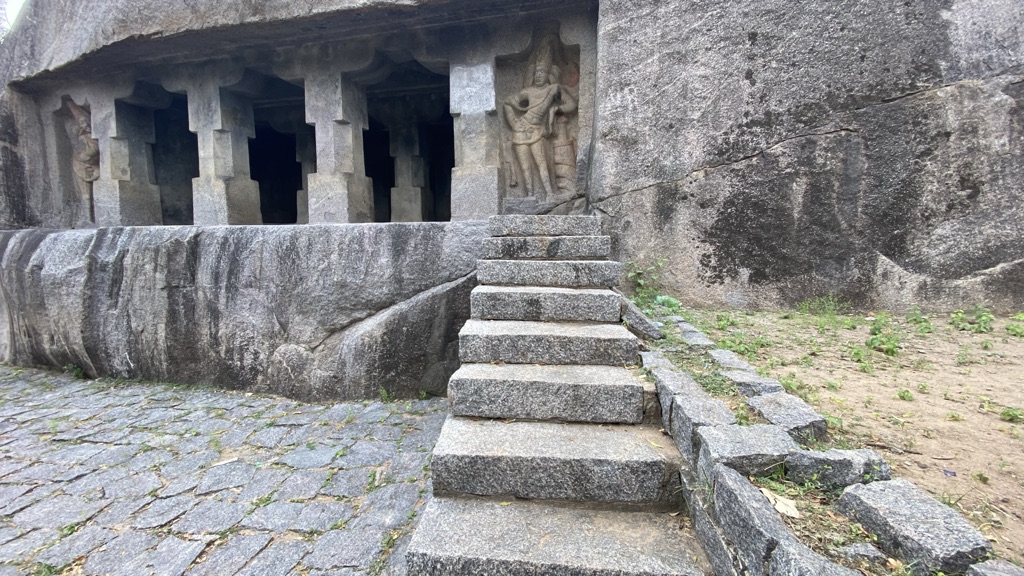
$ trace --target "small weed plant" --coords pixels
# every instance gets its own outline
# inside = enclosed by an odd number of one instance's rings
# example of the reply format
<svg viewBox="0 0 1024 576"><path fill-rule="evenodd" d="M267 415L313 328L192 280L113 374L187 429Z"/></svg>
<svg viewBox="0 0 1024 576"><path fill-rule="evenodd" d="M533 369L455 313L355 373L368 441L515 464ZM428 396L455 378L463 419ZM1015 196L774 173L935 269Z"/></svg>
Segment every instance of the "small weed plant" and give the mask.
<svg viewBox="0 0 1024 576"><path fill-rule="evenodd" d="M1007 325L1006 328L1007 332L1012 336L1019 337L1024 337L1024 323L1019 323L1015 322Z"/></svg>
<svg viewBox="0 0 1024 576"><path fill-rule="evenodd" d="M919 307L915 306L909 311L907 313L905 318L908 323L914 326L919 334L927 334L935 332L935 328L928 317L924 315Z"/></svg>
<svg viewBox="0 0 1024 576"><path fill-rule="evenodd" d="M634 262L627 263L627 279L632 285L634 293L634 301L641 309L649 309L659 295L659 281L665 265L665 259L657 259L652 263L645 265Z"/></svg>
<svg viewBox="0 0 1024 576"><path fill-rule="evenodd" d="M1020 423L1024 423L1024 410L1016 408L1006 408L1000 412L1000 418L1004 421L1017 424Z"/></svg>
<svg viewBox="0 0 1024 576"><path fill-rule="evenodd" d="M897 328L888 316L884 314L879 314L872 324L869 330L869 337L866 341L865 345L869 348L883 353L888 356L893 356L897 355L901 344L897 332Z"/></svg>
<svg viewBox="0 0 1024 576"><path fill-rule="evenodd" d="M995 318L989 309L980 305L973 308L969 313L962 310L956 310L950 316L949 322L956 330L963 331L968 331L979 334L992 332Z"/></svg>

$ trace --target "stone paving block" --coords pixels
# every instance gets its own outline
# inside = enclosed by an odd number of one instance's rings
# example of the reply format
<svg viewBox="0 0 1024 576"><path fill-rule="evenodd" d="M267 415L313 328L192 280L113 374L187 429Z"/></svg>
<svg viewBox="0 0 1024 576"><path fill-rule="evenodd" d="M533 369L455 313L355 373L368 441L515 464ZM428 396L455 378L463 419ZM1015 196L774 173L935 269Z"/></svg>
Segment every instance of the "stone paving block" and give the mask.
<svg viewBox="0 0 1024 576"><path fill-rule="evenodd" d="M134 497L137 498L158 490L164 486L158 475L152 472L143 472L138 474L134 474L114 482L104 487L104 497L117 499Z"/></svg>
<svg viewBox="0 0 1024 576"><path fill-rule="evenodd" d="M35 551L56 541L61 537L58 529L48 528L41 528L26 532L0 546L0 562L22 562Z"/></svg>
<svg viewBox="0 0 1024 576"><path fill-rule="evenodd" d="M745 361L732 351L717 348L708 351L708 355L725 370L738 370L751 372L755 372L755 368Z"/></svg>
<svg viewBox="0 0 1024 576"><path fill-rule="evenodd" d="M272 502L267 505L256 507L253 511L243 518L239 525L245 528L278 532L282 532L289 529L298 517L304 506L300 503L280 502Z"/></svg>
<svg viewBox="0 0 1024 576"><path fill-rule="evenodd" d="M700 386L691 376L672 367L659 367L651 368L651 374L655 381L661 409L662 426L666 430L671 430L671 414L673 397L680 394L689 397L695 397L706 394Z"/></svg>
<svg viewBox="0 0 1024 576"><path fill-rule="evenodd" d="M166 525L194 507L199 501L188 495L181 495L163 499L156 499L148 508L137 515L131 522L131 527L142 529L154 528Z"/></svg>
<svg viewBox="0 0 1024 576"><path fill-rule="evenodd" d="M340 446L329 446L321 444L314 444L312 447L307 445L300 446L289 452L280 458L278 462L294 468L304 469L321 468L326 466L331 463L342 449Z"/></svg>
<svg viewBox="0 0 1024 576"><path fill-rule="evenodd" d="M261 467L257 469L252 478L244 487L238 497L239 502L250 502L255 499L274 494L292 472L285 469L277 468Z"/></svg>
<svg viewBox="0 0 1024 576"><path fill-rule="evenodd" d="M351 523L352 527L372 526L390 529L398 528L407 522L411 513L421 498L419 485L412 483L399 483L385 486L375 490L367 495L359 509L358 514Z"/></svg>
<svg viewBox="0 0 1024 576"><path fill-rule="evenodd" d="M290 475L280 486L274 496L276 500L282 501L295 500L307 500L313 498L326 485L331 473L327 470L297 470Z"/></svg>
<svg viewBox="0 0 1024 576"><path fill-rule="evenodd" d="M681 331L680 336L684 343L691 347L701 349L710 349L715 347L717 345L702 332L696 331Z"/></svg>
<svg viewBox="0 0 1024 576"><path fill-rule="evenodd" d="M0 485L0 509L5 507L18 498L30 491L33 487L29 485L22 485L12 484L10 485Z"/></svg>
<svg viewBox="0 0 1024 576"><path fill-rule="evenodd" d="M34 562L57 567L65 566L84 556L93 550L117 537L117 532L94 526L86 526L77 532L63 539L39 553Z"/></svg>
<svg viewBox="0 0 1024 576"><path fill-rule="evenodd" d="M33 505L14 515L13 522L16 526L23 528L59 528L87 520L109 504L110 500L90 501L71 495L59 495L52 498L47 498Z"/></svg>
<svg viewBox="0 0 1024 576"><path fill-rule="evenodd" d="M369 440L361 440L350 446L334 463L334 467L345 468L351 468L383 465L391 458L396 450L395 442L381 442Z"/></svg>
<svg viewBox="0 0 1024 576"><path fill-rule="evenodd" d="M217 466L212 464L205 473L196 488L197 496L245 485L253 476L256 470L255 466L244 462L236 461Z"/></svg>
<svg viewBox="0 0 1024 576"><path fill-rule="evenodd" d="M483 242L483 259L561 259L568 260L609 258L611 250L611 238L607 236L529 236L521 237L510 236L485 238Z"/></svg>
<svg viewBox="0 0 1024 576"><path fill-rule="evenodd" d="M264 576L286 574L295 567L310 550L310 544L300 540L282 540L274 543L266 548L250 561L246 567L237 572L235 576Z"/></svg>
<svg viewBox="0 0 1024 576"><path fill-rule="evenodd" d="M755 373L742 370L725 370L718 373L733 383L741 394L748 397L770 394L781 393L785 391L781 383L773 379L760 376Z"/></svg>
<svg viewBox="0 0 1024 576"><path fill-rule="evenodd" d="M477 279L483 285L529 286L575 288L606 288L617 286L624 272L624 266L620 262L585 260L534 261L520 260L478 260L477 265Z"/></svg>
<svg viewBox="0 0 1024 576"><path fill-rule="evenodd" d="M171 527L173 531L185 534L216 534L232 527L242 520L248 508L248 504L222 502L213 500L202 502L187 512L176 522Z"/></svg>
<svg viewBox="0 0 1024 576"><path fill-rule="evenodd" d="M0 510L0 516L8 516L16 513L40 501L49 497L57 492L57 487L51 485L35 487L28 492L14 499Z"/></svg>
<svg viewBox="0 0 1024 576"><path fill-rule="evenodd" d="M347 498L360 496L364 494L369 481L369 472L364 468L355 468L348 470L337 470L326 486L321 489L320 493L331 496L343 497Z"/></svg>
<svg viewBox="0 0 1024 576"><path fill-rule="evenodd" d="M380 552L383 538L387 533L386 529L369 526L358 528L346 528L338 530L332 530L322 535L317 541L311 553L303 560L303 565L311 568L328 570L344 568L367 569Z"/></svg>
<svg viewBox="0 0 1024 576"><path fill-rule="evenodd" d="M627 366L635 364L638 360L639 340L620 325L468 320L459 334L459 352L462 362L470 363L549 364L598 365Z"/></svg>
<svg viewBox="0 0 1024 576"><path fill-rule="evenodd" d="M279 446L282 439L291 431L288 427L280 426L265 427L257 431L248 438L247 443L254 446L269 448L275 448Z"/></svg>
<svg viewBox="0 0 1024 576"><path fill-rule="evenodd" d="M629 330L637 336L646 340L659 340L664 338L664 332L658 324L647 317L639 307L623 295L620 300L622 320Z"/></svg>
<svg viewBox="0 0 1024 576"><path fill-rule="evenodd" d="M116 501L92 518L90 523L102 527L109 528L118 526L124 523L135 513L155 500L155 498L149 497L131 498Z"/></svg>
<svg viewBox="0 0 1024 576"><path fill-rule="evenodd" d="M161 498L167 498L193 491L198 485L202 477L200 471L190 475L180 476L172 480L165 486L156 493Z"/></svg>
<svg viewBox="0 0 1024 576"><path fill-rule="evenodd" d="M678 394L672 397L671 418L671 435L677 447L685 460L692 465L696 465L698 456L701 448L700 438L696 431L705 426L729 425L735 423L735 417L733 413L723 401L712 398L701 390L699 394Z"/></svg>
<svg viewBox="0 0 1024 576"><path fill-rule="evenodd" d="M304 505L301 512L291 525L289 529L304 532L323 532L349 520L354 515L354 508L352 504L347 502L320 502L314 501Z"/></svg>
<svg viewBox="0 0 1024 576"><path fill-rule="evenodd" d="M878 454L870 450L834 450L816 451L800 450L789 454L786 458L786 478L797 483L815 483L827 489L843 488L854 484L891 479L891 470L889 464Z"/></svg>
<svg viewBox="0 0 1024 576"><path fill-rule="evenodd" d="M221 576L233 574L240 569L268 545L273 537L268 534L237 534L229 537L225 543L213 549L202 563L195 564L186 572L186 576Z"/></svg>
<svg viewBox="0 0 1024 576"><path fill-rule="evenodd" d="M558 287L520 286L478 286L471 292L471 310L473 318L487 320L608 322L619 323L621 316L621 295L606 289L582 289Z"/></svg>
<svg viewBox="0 0 1024 576"><path fill-rule="evenodd" d="M866 564L882 567L886 565L888 558L874 546L866 542L862 542L841 547L835 550L837 555L857 565Z"/></svg>
<svg viewBox="0 0 1024 576"><path fill-rule="evenodd" d="M966 573L966 576L1024 576L1024 569L1004 560L996 559L991 560L971 566Z"/></svg>
<svg viewBox="0 0 1024 576"><path fill-rule="evenodd" d="M742 426L738 425L725 425L723 426L704 426L697 429L700 445L700 451L698 459L698 477L705 480L711 479L715 465L720 463L735 469L742 474L749 475L761 474L776 466L784 463L788 454L800 448L786 432L777 426L767 425Z"/></svg>
<svg viewBox="0 0 1024 576"><path fill-rule="evenodd" d="M746 402L754 411L767 421L784 429L797 441L805 442L814 440L823 441L828 437L826 420L802 399L794 395L783 392L750 397Z"/></svg>
<svg viewBox="0 0 1024 576"><path fill-rule="evenodd" d="M128 531L121 534L107 544L100 550L90 555L84 565L84 572L88 574L95 574L112 575L123 574L127 576L133 573L127 572L132 563L146 557L147 551L156 547L160 541L159 537L140 531Z"/></svg>
<svg viewBox="0 0 1024 576"><path fill-rule="evenodd" d="M991 554L991 545L985 537L954 510L932 498L906 480L899 479L865 484L859 484L848 487L835 505L836 509L861 523L864 528L878 536L878 544L885 551L911 565L915 573L926 574L936 571L951 573L963 573L972 564L983 560Z"/></svg>
<svg viewBox="0 0 1024 576"><path fill-rule="evenodd" d="M645 369L652 370L656 368L661 368L670 370L674 370L674 366L670 360L660 351L641 351L640 354L641 360L641 364Z"/></svg>

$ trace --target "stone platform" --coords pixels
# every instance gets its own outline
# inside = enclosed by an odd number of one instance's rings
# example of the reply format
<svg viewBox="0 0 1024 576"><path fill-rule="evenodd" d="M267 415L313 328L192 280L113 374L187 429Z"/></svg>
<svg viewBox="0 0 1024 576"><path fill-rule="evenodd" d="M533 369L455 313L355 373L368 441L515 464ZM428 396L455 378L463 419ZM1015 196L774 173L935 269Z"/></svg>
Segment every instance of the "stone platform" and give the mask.
<svg viewBox="0 0 1024 576"><path fill-rule="evenodd" d="M445 417L445 400L311 404L262 395L165 385L82 380L58 373L0 367L0 576L36 574L67 567L74 574L248 575L405 574L404 549L417 514L431 497L428 459Z"/></svg>

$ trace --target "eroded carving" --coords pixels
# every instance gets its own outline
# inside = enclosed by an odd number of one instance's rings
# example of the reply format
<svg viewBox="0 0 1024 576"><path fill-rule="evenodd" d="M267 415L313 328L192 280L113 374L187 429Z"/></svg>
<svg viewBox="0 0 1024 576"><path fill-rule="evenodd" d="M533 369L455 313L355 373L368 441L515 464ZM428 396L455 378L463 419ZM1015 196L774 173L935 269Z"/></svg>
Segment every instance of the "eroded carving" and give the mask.
<svg viewBox="0 0 1024 576"><path fill-rule="evenodd" d="M503 106L503 116L510 131L506 178L509 188L520 188L518 196L533 196L540 204L574 196L576 192L576 149L579 72L579 64L569 60L556 30L550 30L542 35L530 57L525 71L523 89L505 99Z"/></svg>
<svg viewBox="0 0 1024 576"><path fill-rule="evenodd" d="M68 98L66 104L74 120L74 132L78 141L72 143L73 148L72 161L72 170L75 177L75 184L84 207L81 223L94 223L93 202L93 184L99 177L99 168L100 162L98 141L92 137L91 120L91 112Z"/></svg>

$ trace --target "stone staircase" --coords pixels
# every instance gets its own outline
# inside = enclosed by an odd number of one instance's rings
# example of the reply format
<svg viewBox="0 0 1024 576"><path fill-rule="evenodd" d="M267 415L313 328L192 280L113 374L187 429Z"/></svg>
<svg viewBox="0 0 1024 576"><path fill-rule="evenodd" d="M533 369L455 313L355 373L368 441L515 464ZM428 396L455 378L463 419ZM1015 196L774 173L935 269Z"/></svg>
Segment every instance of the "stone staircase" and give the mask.
<svg viewBox="0 0 1024 576"><path fill-rule="evenodd" d="M485 259L478 263L479 286L472 293L472 317L460 333L461 368L450 378L449 389L451 412L432 454L433 494L406 553L409 575L665 575L702 575L711 572L697 542L680 517L668 514L682 509L679 482L680 454L656 424L643 424L652 391L627 368L638 364L639 341L621 325L621 298L611 290L622 274L621 264L609 261L610 243L596 218L575 216L500 216L491 218L491 237L485 241ZM648 419L657 421L657 411L648 409Z"/></svg>

